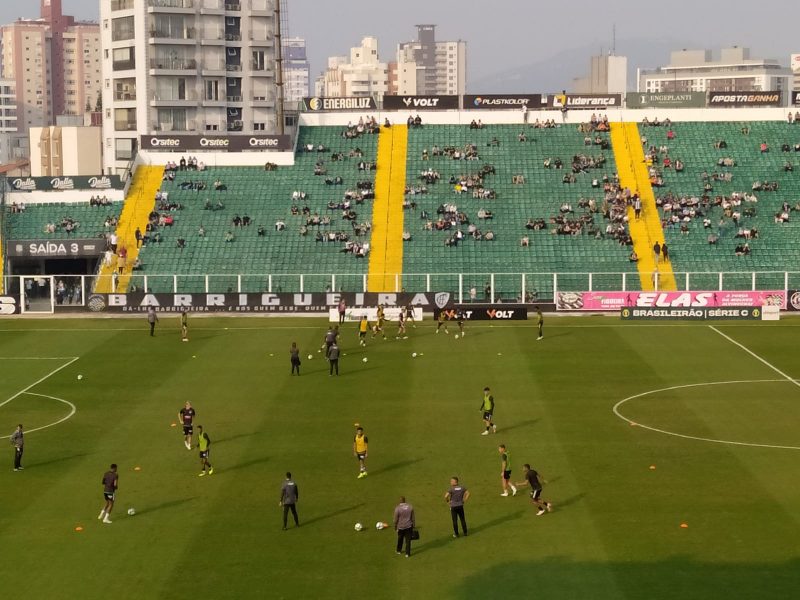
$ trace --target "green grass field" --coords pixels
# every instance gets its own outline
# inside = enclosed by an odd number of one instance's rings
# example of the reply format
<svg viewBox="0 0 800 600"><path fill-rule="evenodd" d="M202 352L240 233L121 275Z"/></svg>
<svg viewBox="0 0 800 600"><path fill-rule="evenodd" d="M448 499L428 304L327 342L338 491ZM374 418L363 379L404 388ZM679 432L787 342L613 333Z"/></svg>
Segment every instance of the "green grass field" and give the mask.
<svg viewBox="0 0 800 600"><path fill-rule="evenodd" d="M190 342L181 344L176 317L164 317L153 339L144 320L17 320L0 322L0 434L9 435L19 421L27 428L24 472L12 472L12 449L5 439L6 467L0 470L0 588L13 598L386 598L794 598L800 583L800 484L800 387L788 378L800 377L797 319L775 324L624 324L613 318L548 318L545 339L537 343L533 325L470 325L465 339L435 334L430 320L410 331L408 340L373 341L359 349L353 324L344 329L340 378L331 378L318 348L328 323L314 319L191 318ZM515 481L522 480L521 464L528 461L548 479L544 492L555 512L537 518L526 494L501 498L497 445L503 441L513 456ZM213 441L214 476L199 478L198 454L183 447L176 413L188 398ZM415 506L420 537L409 560L395 555L393 531L375 531L376 521L389 521L401 493ZM449 511L442 498L451 475L458 475L473 495L466 507L471 536L452 540ZM279 491L285 470L291 470L300 489L301 528L282 531ZM112 526L95 519L102 505L101 476L112 461L120 465L120 488ZM370 440L369 477L359 480L351 448L355 422L362 423ZM488 384L496 397L497 435L481 436L480 390ZM297 340L305 357L300 378L289 376L288 347ZM363 533L352 530L358 520L368 527Z"/></svg>

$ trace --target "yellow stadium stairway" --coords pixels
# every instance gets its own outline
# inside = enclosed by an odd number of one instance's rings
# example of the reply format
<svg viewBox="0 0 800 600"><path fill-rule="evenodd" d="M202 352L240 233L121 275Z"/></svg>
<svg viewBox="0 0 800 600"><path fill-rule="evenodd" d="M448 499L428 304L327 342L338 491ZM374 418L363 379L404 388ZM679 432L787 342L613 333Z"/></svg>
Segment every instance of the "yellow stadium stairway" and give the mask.
<svg viewBox="0 0 800 600"><path fill-rule="evenodd" d="M4 257L3 250L5 241L0 231L0 294L5 292L4 266Z"/></svg>
<svg viewBox="0 0 800 600"><path fill-rule="evenodd" d="M133 181L126 197L116 232L118 240L118 248L125 247L127 251L127 260L125 269L119 277L116 290L112 290L112 276L117 268L116 257L110 266L103 265L94 290L99 293L111 293L115 291L123 292L127 289L130 278L132 265L138 256L139 250L136 243L135 232L138 227L144 234L148 221L148 217L155 207L155 197L162 183L164 171L164 166L146 166L142 165L136 170Z"/></svg>
<svg viewBox="0 0 800 600"><path fill-rule="evenodd" d="M408 129L406 125L398 125L388 128L382 128L379 134L371 242L369 257L368 292L393 292L401 288L400 278L403 261L403 204L405 195L407 150L408 144Z"/></svg>
<svg viewBox="0 0 800 600"><path fill-rule="evenodd" d="M662 259L656 264L653 248L657 241L660 245L664 245L664 235L649 176L641 140L636 123L611 123L611 140L622 188L629 188L633 194L638 192L642 207L640 219L636 220L634 209L628 207L629 227L634 249L639 258L637 265L640 277L641 290L652 291L656 288L654 272L658 272L658 287L662 290L676 290L676 283L671 263Z"/></svg>

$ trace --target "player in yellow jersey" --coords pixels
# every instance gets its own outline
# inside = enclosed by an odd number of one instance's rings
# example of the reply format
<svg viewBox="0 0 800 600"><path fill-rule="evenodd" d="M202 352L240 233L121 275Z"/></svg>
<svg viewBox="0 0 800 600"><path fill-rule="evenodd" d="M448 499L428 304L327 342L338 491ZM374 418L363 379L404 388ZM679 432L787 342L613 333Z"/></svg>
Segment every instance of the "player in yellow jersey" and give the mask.
<svg viewBox="0 0 800 600"><path fill-rule="evenodd" d="M379 305L377 311L377 321L373 328L373 339L380 332L384 340L386 338L384 329L385 319L385 315L383 305Z"/></svg>
<svg viewBox="0 0 800 600"><path fill-rule="evenodd" d="M366 336L369 329L369 324L366 315L362 315L361 319L359 323L359 343L362 347L366 346Z"/></svg>
<svg viewBox="0 0 800 600"><path fill-rule="evenodd" d="M180 317L182 342L188 342L188 314L186 310L183 310Z"/></svg>
<svg viewBox="0 0 800 600"><path fill-rule="evenodd" d="M447 327L447 311L443 308L439 313L437 320L437 328L435 332L437 335L443 326L446 334L450 334Z"/></svg>
<svg viewBox="0 0 800 600"><path fill-rule="evenodd" d="M362 427L357 426L355 438L354 437L353 450L354 456L356 456L359 462L359 466L360 470L358 478L362 478L367 476L367 470L365 461L368 455L368 439L364 432Z"/></svg>

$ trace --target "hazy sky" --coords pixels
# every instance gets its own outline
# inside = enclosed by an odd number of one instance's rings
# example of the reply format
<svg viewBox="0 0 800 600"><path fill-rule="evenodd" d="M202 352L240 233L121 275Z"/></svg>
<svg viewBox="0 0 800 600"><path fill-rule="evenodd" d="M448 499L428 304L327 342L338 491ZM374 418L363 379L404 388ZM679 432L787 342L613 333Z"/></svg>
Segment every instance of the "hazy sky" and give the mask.
<svg viewBox="0 0 800 600"><path fill-rule="evenodd" d="M490 1L444 0L288 0L290 35L306 37L314 75L321 71L328 55L345 54L367 34L379 37L382 60L392 60L397 42L414 39L414 24L429 23L438 25L437 38L444 40L462 39L468 42L468 78L474 82L498 72L538 62L567 49L588 47L596 51L611 46L612 28L615 23L620 50L624 50L626 41L672 43L680 47L686 46L715 48L724 45L750 46L756 56L778 59L787 65L790 52L800 52L797 2L788 0L729 0L725 3L706 0L672 0L661 7L651 8L654 3L640 0L537 2L533 0L496 0ZM19 16L36 16L37 1L0 0L0 22L12 21ZM97 20L100 0L63 0L65 13ZM651 64L641 65L632 54L628 61L637 66L659 66ZM583 74L570 72L569 78Z"/></svg>

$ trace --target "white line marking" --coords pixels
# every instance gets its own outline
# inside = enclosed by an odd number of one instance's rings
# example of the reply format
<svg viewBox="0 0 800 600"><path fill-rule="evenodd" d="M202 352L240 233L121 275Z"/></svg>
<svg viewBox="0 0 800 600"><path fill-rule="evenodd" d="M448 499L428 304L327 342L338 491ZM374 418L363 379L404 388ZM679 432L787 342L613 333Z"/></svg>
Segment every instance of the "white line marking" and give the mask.
<svg viewBox="0 0 800 600"><path fill-rule="evenodd" d="M27 392L32 388L41 383L53 375L69 366L79 359L79 357L73 357L66 363L55 369L46 375L15 394L6 400L0 403L0 407L4 406L19 396Z"/></svg>
<svg viewBox="0 0 800 600"><path fill-rule="evenodd" d="M761 444L708 438L686 435L645 425L630 419L621 414L619 407L629 401L649 395L673 390L707 386L742 384L751 383L798 383L793 380L775 379L773 380L747 380L712 382L681 385L647 391L621 400L615 404L612 410L616 416L632 425L655 432L679 438L722 444L741 446L778 449L800 450L799 446L790 446Z"/></svg>
<svg viewBox="0 0 800 600"><path fill-rule="evenodd" d="M0 357L0 360L70 360L75 357Z"/></svg>
<svg viewBox="0 0 800 600"><path fill-rule="evenodd" d="M64 399L58 397L42 394L30 392L25 392L19 395L29 395L38 396L58 401L67 405L70 407L70 411L68 415L52 423L31 429L26 429L25 434L27 435L31 433L49 428L58 425L71 418L77 411L76 405ZM10 439L10 435L6 436L0 436L0 439Z"/></svg>
<svg viewBox="0 0 800 600"><path fill-rule="evenodd" d="M800 383L764 359L753 352L742 344L722 332L713 326L709 325L709 328L716 332L718 334L743 350L758 360L771 369L776 372L795 385L800 387Z"/></svg>

